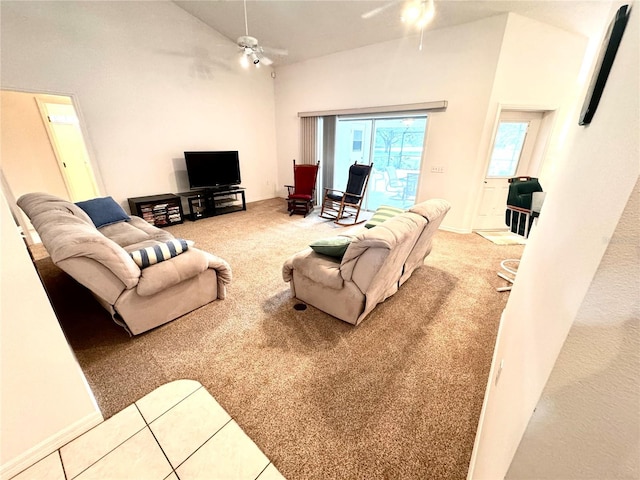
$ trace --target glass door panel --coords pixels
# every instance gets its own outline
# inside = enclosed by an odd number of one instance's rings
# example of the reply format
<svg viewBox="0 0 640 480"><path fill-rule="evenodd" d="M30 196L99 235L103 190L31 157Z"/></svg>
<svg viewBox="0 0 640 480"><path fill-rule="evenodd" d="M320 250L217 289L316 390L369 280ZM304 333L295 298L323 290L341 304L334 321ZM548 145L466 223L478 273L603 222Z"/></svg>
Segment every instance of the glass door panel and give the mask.
<svg viewBox="0 0 640 480"><path fill-rule="evenodd" d="M515 176L520 159L529 124L528 120L527 122L500 122L494 143L494 146L487 174L487 177L496 178L509 178Z"/></svg>
<svg viewBox="0 0 640 480"><path fill-rule="evenodd" d="M349 167L354 163L366 164L370 163L369 157L371 136L372 120L343 120L339 119L336 128L336 143L333 173L333 188L340 190L344 190L347 184Z"/></svg>
<svg viewBox="0 0 640 480"><path fill-rule="evenodd" d="M538 173L532 162L532 156L542 118L542 112L527 112L503 111L500 117L486 174L481 195L479 208L474 224L474 230L502 230L506 229L504 214L509 185L507 179L518 176L534 176Z"/></svg>
<svg viewBox="0 0 640 480"><path fill-rule="evenodd" d="M372 118L338 118L336 129L336 144L333 174L333 188L340 189L346 188L349 166L356 162L363 164L373 164L363 208L372 212L382 205L388 205L406 209L415 203L424 142L427 117L422 116L391 118L384 117Z"/></svg>
<svg viewBox="0 0 640 480"><path fill-rule="evenodd" d="M374 166L368 188L365 209L372 211L376 210L380 205L388 205L400 208L408 208L415 203L422 158L427 116L419 117L393 118L380 118L374 120L374 145L372 157Z"/></svg>

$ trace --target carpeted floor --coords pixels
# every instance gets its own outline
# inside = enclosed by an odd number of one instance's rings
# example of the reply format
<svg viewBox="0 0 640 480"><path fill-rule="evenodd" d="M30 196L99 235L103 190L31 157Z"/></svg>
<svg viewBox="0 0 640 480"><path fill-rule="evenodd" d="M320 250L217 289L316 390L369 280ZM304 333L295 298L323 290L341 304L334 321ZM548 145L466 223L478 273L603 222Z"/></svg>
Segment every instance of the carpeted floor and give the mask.
<svg viewBox="0 0 640 480"><path fill-rule="evenodd" d="M507 230L505 231L477 231L476 233L486 239L497 245L525 245L527 240L523 237L511 232Z"/></svg>
<svg viewBox="0 0 640 480"><path fill-rule="evenodd" d="M228 260L235 275L226 300L214 302L143 335L131 338L115 324L89 293L53 265L48 257L36 261L61 323L105 417L109 417L166 382L187 377L201 382L288 479L370 478L409 479L464 479L468 468L500 316L509 294L496 292L496 288L506 283L495 275L503 258L520 258L523 246L497 246L474 234L437 233L431 255L396 294L375 309L357 328L310 307L303 311L294 310L295 301L280 274L285 258L305 247L312 240L336 234L342 228L316 216L288 216L283 198L251 203L246 211L168 227L175 236L194 240L198 246Z"/></svg>

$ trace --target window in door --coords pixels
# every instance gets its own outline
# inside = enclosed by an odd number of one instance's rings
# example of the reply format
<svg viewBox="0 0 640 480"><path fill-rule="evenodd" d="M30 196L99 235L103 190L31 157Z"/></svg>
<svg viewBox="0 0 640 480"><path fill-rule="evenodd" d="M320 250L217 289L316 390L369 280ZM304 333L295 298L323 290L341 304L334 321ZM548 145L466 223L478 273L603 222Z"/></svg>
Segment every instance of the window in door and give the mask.
<svg viewBox="0 0 640 480"><path fill-rule="evenodd" d="M506 121L500 122L496 136L488 170L487 177L513 177L516 173L517 168L522 154L522 150L529 126L529 121L517 122Z"/></svg>
<svg viewBox="0 0 640 480"><path fill-rule="evenodd" d="M537 165L533 158L534 147L538 141L537 137L542 119L542 112L527 112L503 111L500 116L490 158L482 189L478 213L474 222L474 230L506 230L506 224L504 215L508 190L508 179L513 177L526 176L537 177Z"/></svg>
<svg viewBox="0 0 640 480"><path fill-rule="evenodd" d="M427 120L427 116L423 114L410 116L344 117L338 117L336 127L335 157L333 168L333 187L339 189L346 188L349 166L355 162L373 165L363 206L365 210L373 211L381 205L386 205L407 208L415 203L420 169L422 158Z"/></svg>

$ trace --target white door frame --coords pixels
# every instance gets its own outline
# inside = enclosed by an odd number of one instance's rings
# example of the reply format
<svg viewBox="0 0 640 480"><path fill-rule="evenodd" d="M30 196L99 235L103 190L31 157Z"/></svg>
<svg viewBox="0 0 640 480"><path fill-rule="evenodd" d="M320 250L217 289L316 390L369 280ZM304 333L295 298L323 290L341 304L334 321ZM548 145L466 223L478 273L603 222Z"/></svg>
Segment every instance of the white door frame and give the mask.
<svg viewBox="0 0 640 480"><path fill-rule="evenodd" d="M482 176L479 180L480 184L477 191L478 193L472 223L472 231L476 230L477 219L480 212L484 183L491 159L495 139L500 123L500 119L503 113L508 112L538 112L542 114L542 119L536 141L534 145L530 164L533 171L540 173L543 169L544 164L547 152L557 115L557 107L553 106L520 105L516 104L498 104L491 134L491 140L489 143L482 172Z"/></svg>
<svg viewBox="0 0 640 480"><path fill-rule="evenodd" d="M104 191L103 184L100 174L93 160L95 157L91 143L86 131L81 108L78 100L75 94L64 92L52 91L32 90L14 87L7 85L1 89L2 91L13 92L31 95L35 97L39 95L46 96L60 96L69 98L79 120L79 125L89 157L89 164L93 174L97 194ZM10 207L20 226L26 239L28 244L39 243L39 238L32 231L32 227L25 214L17 207L14 193L9 180L2 174L2 184L5 195L10 203ZM66 180L61 173L61 177L65 182L66 188Z"/></svg>
<svg viewBox="0 0 640 480"><path fill-rule="evenodd" d="M82 111L81 104L76 94L67 92L39 90L31 90L7 85L0 90L4 91L22 93L37 96L49 96L68 97L71 101L79 121L79 126L82 134L89 158L89 164L94 177L96 192L100 195L104 190L104 186L100 172L94 160L95 156L91 142L86 130L84 117Z"/></svg>
<svg viewBox="0 0 640 480"><path fill-rule="evenodd" d="M72 201L83 200L87 198L74 198L74 187L73 182L77 180L68 174L67 167L63 159L64 156L61 150L56 134L51 125L46 105L49 104L55 104L70 105L73 109L78 120L78 126L87 156L86 170L88 174L85 180L91 183L91 188L96 196L99 194L99 190L93 169L91 163L84 133L80 125L80 120L72 98L68 97L69 103L60 101L56 98L45 98L36 94L35 99L56 160L69 197Z"/></svg>
<svg viewBox="0 0 640 480"><path fill-rule="evenodd" d="M2 191L9 205L11 212L18 224L18 226L21 230L21 234L29 246L39 242L38 238L31 229L31 225L26 216L17 205L16 199L11 189L1 168L0 169L0 183Z"/></svg>

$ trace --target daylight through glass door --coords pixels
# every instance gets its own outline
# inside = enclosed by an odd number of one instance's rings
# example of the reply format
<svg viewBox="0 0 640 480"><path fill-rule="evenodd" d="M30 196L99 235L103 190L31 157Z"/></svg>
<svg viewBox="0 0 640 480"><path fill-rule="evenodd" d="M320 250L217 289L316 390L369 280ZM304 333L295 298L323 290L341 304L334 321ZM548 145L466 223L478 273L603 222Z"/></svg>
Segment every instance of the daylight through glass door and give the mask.
<svg viewBox="0 0 640 480"><path fill-rule="evenodd" d="M365 210L373 211L381 205L388 205L406 209L415 203L424 142L427 118L425 114L420 116L360 118L339 117L337 122L336 131L336 142L333 181L334 188L341 189L346 187L349 166L355 162L373 165L364 205Z"/></svg>

